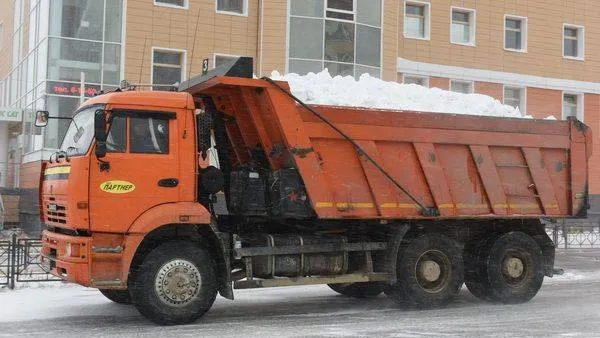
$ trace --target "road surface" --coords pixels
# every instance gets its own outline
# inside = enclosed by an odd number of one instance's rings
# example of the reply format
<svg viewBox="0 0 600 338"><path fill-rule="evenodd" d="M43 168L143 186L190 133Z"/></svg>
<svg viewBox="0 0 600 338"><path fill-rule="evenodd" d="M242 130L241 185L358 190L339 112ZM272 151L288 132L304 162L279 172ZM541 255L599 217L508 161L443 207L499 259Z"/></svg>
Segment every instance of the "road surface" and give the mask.
<svg viewBox="0 0 600 338"><path fill-rule="evenodd" d="M209 313L193 325L172 327L159 327L147 321L137 313L134 307L112 303L93 290L71 285L39 287L0 291L0 337L28 336L59 337L274 337L541 337L600 337L600 250L572 250L559 252L556 266L565 268L565 275L546 280L539 294L529 303L517 305L491 304L475 299L464 287L457 302L446 308L426 311L409 311L396 308L393 302L384 296L369 300L358 300L338 295L325 286L295 287L237 291L235 302L219 298Z"/></svg>

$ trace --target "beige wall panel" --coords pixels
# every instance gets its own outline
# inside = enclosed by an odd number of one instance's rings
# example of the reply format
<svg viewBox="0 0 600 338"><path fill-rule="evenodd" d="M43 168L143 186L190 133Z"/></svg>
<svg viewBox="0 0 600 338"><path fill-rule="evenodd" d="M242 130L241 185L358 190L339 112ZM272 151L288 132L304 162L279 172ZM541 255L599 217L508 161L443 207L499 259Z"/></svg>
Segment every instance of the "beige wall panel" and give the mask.
<svg viewBox="0 0 600 338"><path fill-rule="evenodd" d="M597 75L600 71L600 44L594 44L596 37L600 38L600 1L586 0L570 1L518 0L509 0L463 1L431 1L431 41L424 41L404 38L402 34L404 9L401 5L398 56L412 60L429 63L534 75L594 82L599 80ZM476 9L476 47L466 47L450 43L450 6ZM503 50L504 38L503 26L505 14L528 17L528 43L527 53L517 53ZM563 22L585 26L585 36L586 48L585 61L577 61L565 60L562 55L562 43Z"/></svg>
<svg viewBox="0 0 600 338"><path fill-rule="evenodd" d="M284 72L286 64L287 34L287 1L283 0L263 0L263 11L264 15L262 25L262 30L259 34L261 42L262 51L261 53L262 59L260 62L260 71L261 75L270 75L273 70Z"/></svg>
<svg viewBox="0 0 600 338"><path fill-rule="evenodd" d="M13 1L7 0L2 0L2 6L3 8L0 12L0 21L3 25L3 30L2 35L0 38L2 41L2 48L0 51L0 78L3 78L9 74L11 70L12 64L12 42L13 20Z"/></svg>
<svg viewBox="0 0 600 338"><path fill-rule="evenodd" d="M384 80L395 81L397 78L397 56L399 52L398 47L398 27L400 15L400 4L404 1L396 0L384 0L383 17L382 30L383 28L382 43L382 77Z"/></svg>
<svg viewBox="0 0 600 338"><path fill-rule="evenodd" d="M249 0L248 16L240 16L215 13L215 0L190 0L189 9L176 9L153 5L151 1L143 0L127 0L127 17L125 47L125 78L133 82L149 83L150 79L152 58L151 51L152 46L156 47L178 49L187 51L186 78L189 73L193 76L201 73L201 66L203 58L208 58L212 68L213 57L215 53L256 57L258 41L258 0Z"/></svg>

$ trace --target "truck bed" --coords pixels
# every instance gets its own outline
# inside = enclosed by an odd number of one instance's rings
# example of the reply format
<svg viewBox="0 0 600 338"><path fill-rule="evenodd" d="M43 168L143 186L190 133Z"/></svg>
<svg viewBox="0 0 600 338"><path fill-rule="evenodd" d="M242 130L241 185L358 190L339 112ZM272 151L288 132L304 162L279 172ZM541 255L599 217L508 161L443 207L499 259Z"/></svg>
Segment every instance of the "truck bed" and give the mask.
<svg viewBox="0 0 600 338"><path fill-rule="evenodd" d="M231 117L225 124L231 141L231 153L237 164L252 161L250 149L258 147L263 150L271 169L295 166L301 174L313 208L319 218L336 219L500 218L585 217L588 206L588 173L587 160L592 150L591 129L575 119L564 121L501 118L408 111L396 111L346 107L310 106L343 133L337 131L273 84L264 80L217 77L187 89L195 98L210 97L219 112ZM421 205L436 211L436 216L424 214ZM287 83L279 82L279 86L289 91Z"/></svg>

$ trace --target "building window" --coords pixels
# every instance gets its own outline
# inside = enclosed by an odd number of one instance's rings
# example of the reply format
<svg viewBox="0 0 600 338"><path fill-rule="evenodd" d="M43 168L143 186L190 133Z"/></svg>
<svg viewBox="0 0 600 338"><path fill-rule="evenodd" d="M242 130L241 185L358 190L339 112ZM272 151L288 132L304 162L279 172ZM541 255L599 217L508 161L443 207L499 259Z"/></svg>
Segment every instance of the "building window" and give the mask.
<svg viewBox="0 0 600 338"><path fill-rule="evenodd" d="M247 0L216 0L216 8L217 12L225 14L243 15L247 15Z"/></svg>
<svg viewBox="0 0 600 338"><path fill-rule="evenodd" d="M155 5L168 7L179 8L187 9L188 7L188 0L154 0Z"/></svg>
<svg viewBox="0 0 600 338"><path fill-rule="evenodd" d="M584 27L580 26L564 25L563 34L563 56L566 58L580 59L584 59L585 52L584 45L585 38L584 31Z"/></svg>
<svg viewBox="0 0 600 338"><path fill-rule="evenodd" d="M519 109L520 112L525 112L526 103L525 102L526 96L525 92L525 88L513 87L509 87L505 86L504 89L504 95L503 93L504 98L503 103L513 107Z"/></svg>
<svg viewBox="0 0 600 338"><path fill-rule="evenodd" d="M469 94L473 93L473 82L467 81L454 80L450 80L450 91L456 92L458 93Z"/></svg>
<svg viewBox="0 0 600 338"><path fill-rule="evenodd" d="M567 119L569 117L574 117L582 121L583 121L583 95L579 94L565 93L563 95L563 119Z"/></svg>
<svg viewBox="0 0 600 338"><path fill-rule="evenodd" d="M413 2L405 2L404 34L405 38L425 39L429 39L429 15L430 7L429 3Z"/></svg>
<svg viewBox="0 0 600 338"><path fill-rule="evenodd" d="M456 44L471 45L475 45L475 25L476 27L475 11L470 9L452 8L451 37L451 42Z"/></svg>
<svg viewBox="0 0 600 338"><path fill-rule="evenodd" d="M185 67L185 51L178 50L158 49L153 48L152 69L152 85L173 85L182 81L185 73L184 69Z"/></svg>
<svg viewBox="0 0 600 338"><path fill-rule="evenodd" d="M411 75L403 75L403 83L406 84L414 84L419 85L424 87L428 87L429 84L428 77L423 76Z"/></svg>
<svg viewBox="0 0 600 338"><path fill-rule="evenodd" d="M526 52L527 48L527 19L523 17L509 16L505 16L505 36L504 43L505 49L509 50L514 51Z"/></svg>
<svg viewBox="0 0 600 338"><path fill-rule="evenodd" d="M290 0L289 41L289 50L288 71L303 75L311 72L318 73L326 67L332 76L353 76L357 78L366 73L378 79L381 75L381 18L382 0Z"/></svg>
<svg viewBox="0 0 600 338"><path fill-rule="evenodd" d="M337 19L341 20L354 21L354 14L355 16L354 7L354 0L326 0L327 4L326 17L328 18Z"/></svg>
<svg viewBox="0 0 600 338"><path fill-rule="evenodd" d="M238 59L240 57L238 56L222 54L217 54L215 53L213 58L213 62L214 68L218 67L221 65L232 62Z"/></svg>

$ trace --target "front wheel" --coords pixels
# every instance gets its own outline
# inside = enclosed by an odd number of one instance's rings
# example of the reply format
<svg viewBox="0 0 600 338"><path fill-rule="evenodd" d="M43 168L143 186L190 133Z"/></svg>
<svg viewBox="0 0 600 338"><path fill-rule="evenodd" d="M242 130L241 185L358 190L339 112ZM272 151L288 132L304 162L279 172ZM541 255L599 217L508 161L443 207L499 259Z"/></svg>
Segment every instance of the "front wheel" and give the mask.
<svg viewBox="0 0 600 338"><path fill-rule="evenodd" d="M130 294L128 290L123 290L103 289L99 289L102 295L103 295L108 299L116 303L123 304L130 304L132 303Z"/></svg>
<svg viewBox="0 0 600 338"><path fill-rule="evenodd" d="M360 298L372 298L377 296L383 292L383 287L380 283L374 282L367 282L363 283L348 283L328 284L329 287L334 291L342 295L351 297Z"/></svg>
<svg viewBox="0 0 600 338"><path fill-rule="evenodd" d="M153 322L163 325L172 325L192 323L210 309L216 297L217 286L214 262L206 250L195 243L177 240L160 245L148 254L136 271L129 287L133 303L141 314Z"/></svg>

